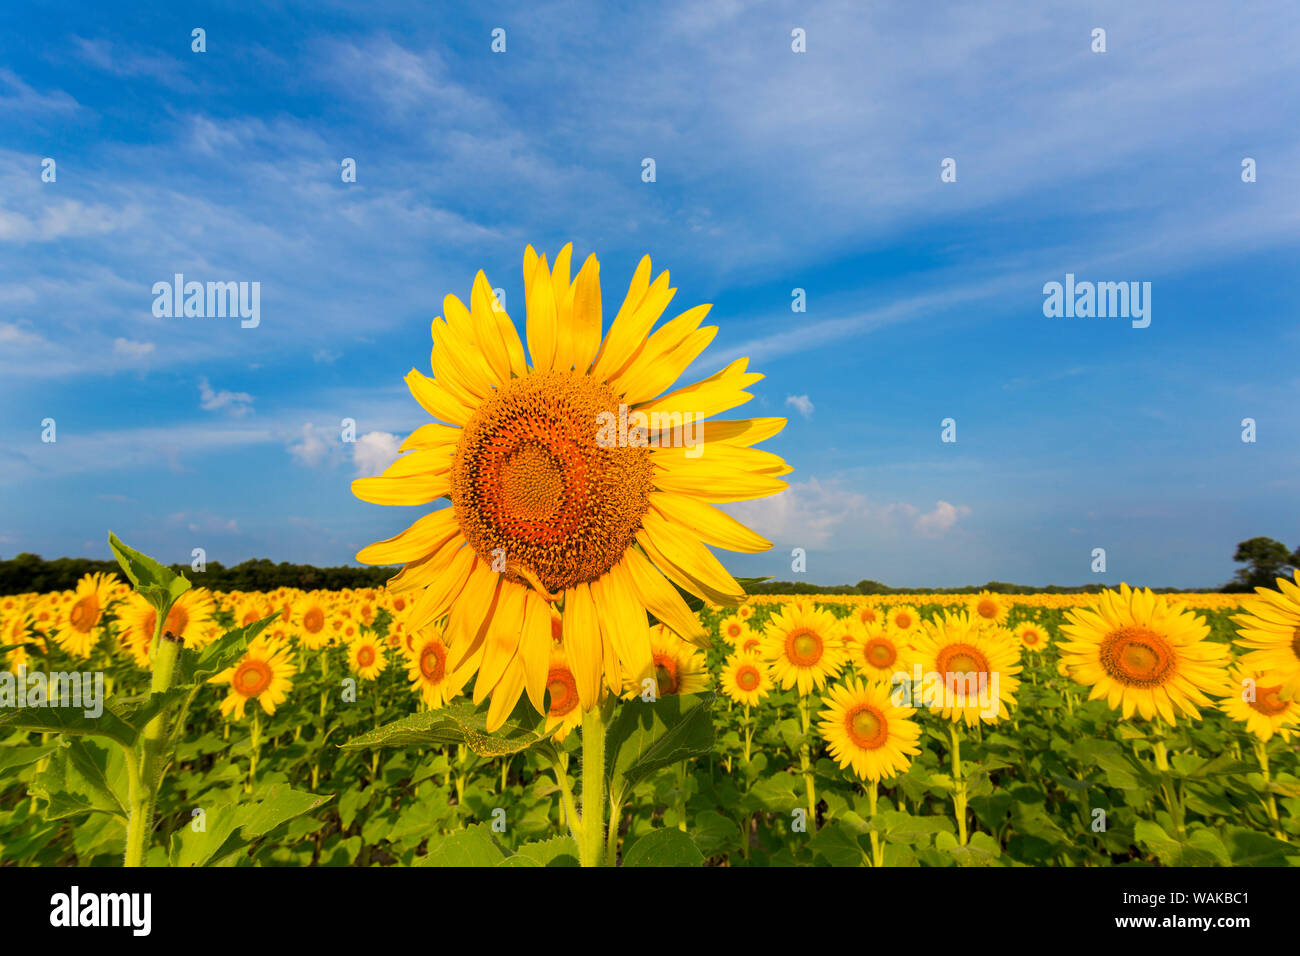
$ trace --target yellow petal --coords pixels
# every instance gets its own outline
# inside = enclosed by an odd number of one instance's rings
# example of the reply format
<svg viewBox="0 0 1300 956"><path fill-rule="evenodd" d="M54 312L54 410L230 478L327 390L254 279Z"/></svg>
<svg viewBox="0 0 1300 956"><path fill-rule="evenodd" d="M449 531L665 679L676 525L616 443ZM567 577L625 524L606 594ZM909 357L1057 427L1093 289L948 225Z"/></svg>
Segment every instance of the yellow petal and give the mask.
<svg viewBox="0 0 1300 956"><path fill-rule="evenodd" d="M771 542L748 528L731 516L708 504L690 496L655 491L649 496L651 507L669 521L679 526L689 528L706 543L733 551L751 553L763 552L771 548Z"/></svg>
<svg viewBox="0 0 1300 956"><path fill-rule="evenodd" d="M414 505L425 504L450 493L450 482L448 474L435 475L416 475L398 478L379 477L355 479L351 486L354 495L361 500L380 505Z"/></svg>
<svg viewBox="0 0 1300 956"><path fill-rule="evenodd" d="M399 451L403 452L413 449L432 449L436 448L453 449L463 433L462 428L434 423L428 423L415 429L400 446Z"/></svg>
<svg viewBox="0 0 1300 956"><path fill-rule="evenodd" d="M517 702L525 680L525 674L521 659L517 655L511 662L492 694L486 721L486 732L493 733L503 725Z"/></svg>
<svg viewBox="0 0 1300 956"><path fill-rule="evenodd" d="M452 508L448 507L426 514L400 534L362 549L356 557L360 563L375 565L403 563L433 554L459 531Z"/></svg>
<svg viewBox="0 0 1300 956"><path fill-rule="evenodd" d="M527 294L527 323L526 330L529 353L534 370L545 371L553 368L556 355L556 316L555 303L545 256L541 256L537 262Z"/></svg>
<svg viewBox="0 0 1300 956"><path fill-rule="evenodd" d="M450 472L453 448L444 446L443 448L418 450L409 454L399 456L382 472L381 477L394 478L416 475L436 475Z"/></svg>
<svg viewBox="0 0 1300 956"><path fill-rule="evenodd" d="M634 310L621 311L612 324L593 368L593 373L598 378L607 380L621 371L644 341L650 329L666 309L676 290L669 287L669 274L666 270L658 276L646 292L644 297ZM648 273L648 260L643 260L647 267Z"/></svg>
<svg viewBox="0 0 1300 956"><path fill-rule="evenodd" d="M648 674L653 662L649 643L646 639L647 623L644 607L637 600L631 584L629 574L623 564L618 564L601 578L591 582L591 589L603 635L607 638L621 666L638 678Z"/></svg>
<svg viewBox="0 0 1300 956"><path fill-rule="evenodd" d="M744 591L709 550L694 538L676 527L652 510L644 516L642 528L635 538L657 566L677 584L699 597L714 604L735 604L744 598Z"/></svg>
<svg viewBox="0 0 1300 956"><path fill-rule="evenodd" d="M545 696L550 654L552 647L550 607L543 598L530 588L525 593L525 609L522 633L520 639L519 655L523 663L525 686L531 703L540 714L546 714Z"/></svg>
<svg viewBox="0 0 1300 956"><path fill-rule="evenodd" d="M780 493L788 487L788 483L778 478L710 464L708 468L692 469L656 469L653 478L654 487L662 491L690 496L708 502L732 502L765 497Z"/></svg>
<svg viewBox="0 0 1300 956"><path fill-rule="evenodd" d="M500 307L484 273L480 269L475 278L471 294L471 310L475 331L485 359L494 376L494 382L499 386L511 378L511 359L495 309Z"/></svg>
<svg viewBox="0 0 1300 956"><path fill-rule="evenodd" d="M523 623L524 602L522 589L517 587L503 587L501 591L498 606L489 623L473 697L475 705L483 701L500 680L517 651Z"/></svg>
<svg viewBox="0 0 1300 956"><path fill-rule="evenodd" d="M564 597L563 621L564 647L573 671L582 708L589 711L598 701L602 670L602 642L594 604L588 585L584 582L566 590Z"/></svg>
<svg viewBox="0 0 1300 956"><path fill-rule="evenodd" d="M405 380L412 395L424 410L433 417L457 426L462 426L468 422L472 414L469 407L458 400L439 383L413 368L406 376Z"/></svg>
<svg viewBox="0 0 1300 956"><path fill-rule="evenodd" d="M706 632L678 592L651 562L635 548L629 548L625 553L623 564L629 575L629 579L637 598L646 609L680 637L703 648L710 646Z"/></svg>

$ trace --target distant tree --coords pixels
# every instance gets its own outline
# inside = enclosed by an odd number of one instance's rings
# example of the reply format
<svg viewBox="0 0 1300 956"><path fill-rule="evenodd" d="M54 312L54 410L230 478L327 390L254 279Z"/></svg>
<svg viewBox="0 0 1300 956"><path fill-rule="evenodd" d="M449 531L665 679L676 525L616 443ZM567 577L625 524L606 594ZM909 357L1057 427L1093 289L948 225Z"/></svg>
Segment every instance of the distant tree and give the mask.
<svg viewBox="0 0 1300 956"><path fill-rule="evenodd" d="M1233 561L1247 565L1237 570L1230 589L1245 591L1259 587L1274 588L1275 579L1284 575L1291 566L1300 566L1300 547L1293 555L1284 544L1275 539L1259 536L1238 543Z"/></svg>

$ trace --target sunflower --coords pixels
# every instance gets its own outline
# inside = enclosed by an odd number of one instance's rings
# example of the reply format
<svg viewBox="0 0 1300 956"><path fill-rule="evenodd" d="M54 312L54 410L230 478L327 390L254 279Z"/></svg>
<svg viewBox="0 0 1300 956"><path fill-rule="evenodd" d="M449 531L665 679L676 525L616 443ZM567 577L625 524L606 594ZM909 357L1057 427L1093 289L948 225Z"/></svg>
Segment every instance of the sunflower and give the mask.
<svg viewBox="0 0 1300 956"><path fill-rule="evenodd" d="M1010 605L997 595L985 590L974 596L968 601L968 608L971 618L981 626L988 627L1000 627L1006 625Z"/></svg>
<svg viewBox="0 0 1300 956"><path fill-rule="evenodd" d="M914 709L892 705L889 688L882 684L858 680L835 685L829 689L827 708L821 711L818 730L827 743L830 754L841 768L851 768L860 779L877 781L907 770L911 756L920 753L918 743L921 727L912 719Z"/></svg>
<svg viewBox="0 0 1300 956"><path fill-rule="evenodd" d="M747 622L753 617L754 611L754 607L747 603L743 603L735 608L736 615L743 621Z"/></svg>
<svg viewBox="0 0 1300 956"><path fill-rule="evenodd" d="M1069 610L1061 630L1070 640L1060 645L1062 659L1076 682L1091 686L1089 699L1105 699L1111 709L1121 709L1126 719L1136 712L1146 719L1160 717L1172 725L1178 712L1193 719L1199 718L1198 706L1212 706L1207 693L1221 695L1228 692L1224 682L1228 656L1226 646L1207 640L1210 629L1204 618L1187 611L1183 604L1146 590L1134 590L1122 583L1119 591L1102 591L1093 607Z"/></svg>
<svg viewBox="0 0 1300 956"><path fill-rule="evenodd" d="M432 379L413 369L405 379L416 401L435 419L407 437L402 455L380 477L357 479L352 487L357 498L380 505L425 505L445 497L451 505L431 511L398 536L362 549L356 558L366 564L406 563L387 588L394 594L415 592L410 626L418 628L446 616L453 666L478 670L475 697L492 694L489 729L500 725L522 692L542 712L550 647L546 626L551 602L563 606L565 645L585 711L597 704L602 684L618 686L623 669L640 674L651 665L646 611L693 643L708 646L705 632L673 584L717 605L736 605L745 593L706 545L746 552L766 551L770 543L712 505L764 497L783 491L790 468L779 457L750 447L782 430L784 418L702 421L751 399L746 389L762 378L740 358L704 381L665 392L711 341L716 327L699 327L709 308L693 308L648 334L673 297L666 271L651 281L651 260L642 258L620 309L603 339L598 261L591 255L571 281L571 246L564 247L552 267L529 246L523 261L528 352L482 271L475 278L468 307L450 295L432 326Z"/></svg>
<svg viewBox="0 0 1300 956"><path fill-rule="evenodd" d="M331 644L332 634L328 626L330 616L329 609L319 593L313 592L299 598L293 609L292 618L296 623L296 632L299 642L308 650L318 650Z"/></svg>
<svg viewBox="0 0 1300 956"><path fill-rule="evenodd" d="M763 634L761 653L771 664L773 678L785 689L797 686L801 696L824 686L828 677L836 676L843 667L846 657L841 639L837 636L841 629L834 615L824 610L811 609L791 603L769 618Z"/></svg>
<svg viewBox="0 0 1300 956"><path fill-rule="evenodd" d="M922 623L920 616L915 607L908 605L900 605L890 609L887 618L889 626L901 632L907 633L913 631Z"/></svg>
<svg viewBox="0 0 1300 956"><path fill-rule="evenodd" d="M1281 679L1275 675L1270 675L1255 671L1238 663L1232 670L1233 692L1219 702L1220 709L1234 720L1246 723L1247 732L1266 742L1276 733L1284 740L1289 740L1300 720L1300 700L1286 700L1281 695Z"/></svg>
<svg viewBox="0 0 1300 956"><path fill-rule="evenodd" d="M193 588L181 594L172 606L164 624L164 631L182 639L184 646L198 649L208 645L216 634L213 627L216 610L212 593L204 589ZM120 645L131 654L137 666L149 670L152 665L150 656L157 618L156 609L141 596L131 593L123 606L117 607Z"/></svg>
<svg viewBox="0 0 1300 956"><path fill-rule="evenodd" d="M554 730L554 739L561 743L570 732L581 724L583 712L579 705L579 699L575 677L562 648L557 646L550 651L546 688L547 694L547 706L545 732L549 734Z"/></svg>
<svg viewBox="0 0 1300 956"><path fill-rule="evenodd" d="M15 607L0 623L0 654L5 655L0 665L17 674L26 669L29 655L27 648L29 641L27 633L28 628L26 612L20 607Z"/></svg>
<svg viewBox="0 0 1300 956"><path fill-rule="evenodd" d="M412 647L408 669L408 679L419 691L429 709L437 709L460 694L469 673L465 669L455 670L450 665L450 652L444 628L438 626L429 626L417 633L413 632Z"/></svg>
<svg viewBox="0 0 1300 956"><path fill-rule="evenodd" d="M751 626L737 615L731 615L720 620L718 629L719 635L730 645L734 648L739 648L751 632Z"/></svg>
<svg viewBox="0 0 1300 956"><path fill-rule="evenodd" d="M908 649L902 634L891 629L876 624L862 626L858 638L847 648L851 662L859 675L869 680L889 683L897 672L906 672Z"/></svg>
<svg viewBox="0 0 1300 956"><path fill-rule="evenodd" d="M386 666L386 653L384 647L376 638L364 635L348 644L348 660L350 669L364 680L375 680Z"/></svg>
<svg viewBox="0 0 1300 956"><path fill-rule="evenodd" d="M119 581L115 574L93 573L81 577L69 602L61 609L53 635L55 640L64 651L77 657L88 658L100 636L101 623L111 601L113 590Z"/></svg>
<svg viewBox="0 0 1300 956"><path fill-rule="evenodd" d="M709 672L703 652L681 638L661 623L649 629L649 641L651 653L651 666L639 673L624 668L623 687L625 697L638 697L644 692L644 681L653 676L656 697L697 693L708 689L710 682Z"/></svg>
<svg viewBox="0 0 1300 956"><path fill-rule="evenodd" d="M1300 568L1293 573L1294 583L1281 578L1276 579L1277 591L1256 587L1257 597L1246 604L1247 613L1231 618L1239 627L1237 644L1252 650L1243 656L1242 663L1252 669L1274 672L1280 677L1283 697L1287 699L1300 698Z"/></svg>
<svg viewBox="0 0 1300 956"><path fill-rule="evenodd" d="M250 643L248 649L235 666L225 669L210 679L210 683L229 684L230 692L220 705L221 713L228 718L233 714L235 719L243 719L247 702L256 699L268 715L274 714L276 707L285 700L292 689L291 679L296 673L288 648L277 645L260 636Z"/></svg>
<svg viewBox="0 0 1300 956"><path fill-rule="evenodd" d="M1048 645L1049 641L1046 630L1040 625L1031 621L1024 621L1015 628L1014 633L1024 650L1036 653L1040 652Z"/></svg>
<svg viewBox="0 0 1300 956"><path fill-rule="evenodd" d="M1011 634L1004 629L983 627L966 612L947 612L931 622L927 629L913 636L913 664L920 667L927 680L933 680L939 696L937 703L944 718L974 726L979 722L994 723L1009 716L1008 704L1014 704L1019 682L1015 675L1021 671L1018 649ZM928 702L924 683L921 700Z"/></svg>
<svg viewBox="0 0 1300 956"><path fill-rule="evenodd" d="M884 616L882 611L878 607L873 604L867 603L859 606L856 610L855 615L860 623L867 626L878 624L884 622Z"/></svg>
<svg viewBox="0 0 1300 956"><path fill-rule="evenodd" d="M728 698L746 706L756 706L770 693L774 686L767 664L761 658L754 655L737 653L729 657L723 665L719 681L722 691Z"/></svg>

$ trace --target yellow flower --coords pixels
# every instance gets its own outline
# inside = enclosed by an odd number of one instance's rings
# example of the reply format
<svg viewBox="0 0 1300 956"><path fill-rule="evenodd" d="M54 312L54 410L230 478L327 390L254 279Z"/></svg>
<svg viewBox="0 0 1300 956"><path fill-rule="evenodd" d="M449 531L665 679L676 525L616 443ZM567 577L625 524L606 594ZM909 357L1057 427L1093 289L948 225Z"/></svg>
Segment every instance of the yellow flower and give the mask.
<svg viewBox="0 0 1300 956"><path fill-rule="evenodd" d="M1192 719L1200 718L1197 706L1212 706L1206 693L1226 694L1227 647L1206 639L1211 631L1204 618L1187 611L1182 604L1147 590L1133 590L1123 583L1119 591L1108 590L1099 595L1094 609L1077 608L1066 613L1068 622L1060 630L1071 640L1060 645L1061 657L1076 682L1092 687L1088 699L1105 699L1112 709L1121 709L1126 719L1136 712L1146 719L1160 717L1172 725L1178 712Z"/></svg>
<svg viewBox="0 0 1300 956"><path fill-rule="evenodd" d="M296 624L296 632L299 642L308 650L317 650L327 646L332 642L333 634L329 626L330 612L320 593L314 592L300 597L293 607L292 619Z"/></svg>
<svg viewBox="0 0 1300 956"><path fill-rule="evenodd" d="M1278 676L1265 674L1237 664L1232 671L1233 692L1219 702L1220 708L1232 719L1245 723L1247 732L1266 742L1276 733L1284 740L1289 740L1300 719L1300 700L1287 700L1281 697L1281 680Z"/></svg>
<svg viewBox="0 0 1300 956"><path fill-rule="evenodd" d="M639 697L645 690L644 681L653 677L655 684L655 697L696 693L708 690L710 679L704 654L661 624L649 628L649 639L651 650L651 667L639 674L625 669L623 675L624 697Z"/></svg>
<svg viewBox="0 0 1300 956"><path fill-rule="evenodd" d="M460 694L469 673L467 669L456 670L449 665L450 650L447 644L445 630L441 626L431 625L414 634L413 649L408 669L408 678L418 691L429 708L436 709Z"/></svg>
<svg viewBox="0 0 1300 956"><path fill-rule="evenodd" d="M746 706L756 706L770 693L774 686L766 663L758 656L736 653L727 659L720 674L720 685L723 693L729 698Z"/></svg>
<svg viewBox="0 0 1300 956"><path fill-rule="evenodd" d="M859 675L873 681L890 683L896 673L908 671L908 646L897 631L874 624L863 626L860 635L848 648L849 658Z"/></svg>
<svg viewBox="0 0 1300 956"><path fill-rule="evenodd" d="M201 649L215 638L214 622L215 604L211 592L201 588L191 588L180 596L169 611L163 630L181 638L185 647ZM131 593L124 606L119 606L117 612L119 619L119 642L132 656L137 666L149 670L152 665L150 657L158 613L154 607L138 594Z"/></svg>
<svg viewBox="0 0 1300 956"><path fill-rule="evenodd" d="M917 742L922 728L911 718L915 710L892 705L889 688L882 684L859 680L831 686L827 706L820 714L819 733L827 741L829 752L841 768L851 768L860 779L877 781L907 770L912 756L921 752Z"/></svg>
<svg viewBox="0 0 1300 956"><path fill-rule="evenodd" d="M1047 631L1040 625L1031 621L1024 621L1015 628L1014 633L1024 650L1036 653L1041 652L1049 643Z"/></svg>
<svg viewBox="0 0 1300 956"><path fill-rule="evenodd" d="M734 648L739 648L751 634L751 626L738 615L732 615L722 619L719 624L719 635L730 645Z"/></svg>
<svg viewBox="0 0 1300 956"><path fill-rule="evenodd" d="M778 457L751 447L781 430L786 420L703 421L751 399L746 389L761 379L741 358L702 382L666 392L713 338L715 327L700 328L708 307L693 308L648 334L674 295L666 272L651 281L651 260L643 258L617 315L603 339L599 265L593 255L570 281L571 247L565 246L552 267L529 246L523 259L529 355L482 271L475 278L468 307L451 295L433 324L432 379L413 369L405 379L416 401L435 419L408 436L401 456L381 476L356 480L352 490L360 499L380 505L425 505L446 497L451 506L433 510L400 535L361 550L357 560L370 564L406 563L387 588L392 594L414 594L409 627L419 628L446 616L452 666L476 669L475 700L491 695L488 729L499 726L524 691L539 713L544 707L550 601L563 604L565 645L584 711L596 705L603 684L618 685L623 669L640 674L651 665L646 611L695 644L707 645L706 634L673 584L717 605L736 605L745 593L705 545L747 552L767 550L770 543L712 505L764 497L783 491L789 467Z"/></svg>
<svg viewBox="0 0 1300 956"><path fill-rule="evenodd" d="M228 668L211 678L209 682L230 685L230 692L220 705L221 713L228 718L232 715L238 720L244 717L246 704L255 699L268 715L274 714L276 707L284 702L292 688L291 679L296 673L288 648L276 645L260 635L249 646L247 651L235 666Z"/></svg>
<svg viewBox="0 0 1300 956"><path fill-rule="evenodd" d="M570 732L581 724L583 712L579 705L579 699L575 677L561 648L557 646L550 651L546 689L548 694L545 731L549 733L554 730L554 739L561 743Z"/></svg>
<svg viewBox="0 0 1300 956"><path fill-rule="evenodd" d="M1250 599L1246 606L1247 613L1231 618L1239 625L1237 645L1251 649L1242 659L1243 664L1257 670L1274 672L1282 679L1282 697L1289 699L1300 698L1300 568L1293 573L1294 583L1281 578L1276 579L1277 591L1256 587L1258 598Z"/></svg>
<svg viewBox="0 0 1300 956"><path fill-rule="evenodd" d="M971 616L980 626L995 627L1000 627L1005 624L1008 616L1009 604L1001 597L986 590L970 598L968 607Z"/></svg>
<svg viewBox="0 0 1300 956"><path fill-rule="evenodd" d="M887 620L890 627L905 633L913 631L921 624L921 618L915 607L905 604L891 608L888 614Z"/></svg>
<svg viewBox="0 0 1300 956"><path fill-rule="evenodd" d="M983 627L967 613L946 612L933 621L927 630L914 635L912 662L920 665L923 675L930 675L941 695L939 709L944 718L974 726L979 722L992 723L1009 717L1008 704L1014 704L1019 681L1016 676L1021 670L1018 651L1013 636L1004 629Z"/></svg>
<svg viewBox="0 0 1300 956"><path fill-rule="evenodd" d="M824 686L827 678L839 674L846 659L841 638L839 623L831 612L791 603L769 618L763 635L762 656L770 662L773 676L784 690L797 686L800 695L806 695Z"/></svg>
<svg viewBox="0 0 1300 956"><path fill-rule="evenodd" d="M100 636L102 619L111 602L111 594L118 581L115 575L98 573L84 575L80 580L70 602L62 609L55 627L54 639L64 651L77 657L88 658Z"/></svg>
<svg viewBox="0 0 1300 956"><path fill-rule="evenodd" d="M364 680L375 680L386 666L386 653L384 648L376 638L364 634L348 645L348 659L350 669Z"/></svg>

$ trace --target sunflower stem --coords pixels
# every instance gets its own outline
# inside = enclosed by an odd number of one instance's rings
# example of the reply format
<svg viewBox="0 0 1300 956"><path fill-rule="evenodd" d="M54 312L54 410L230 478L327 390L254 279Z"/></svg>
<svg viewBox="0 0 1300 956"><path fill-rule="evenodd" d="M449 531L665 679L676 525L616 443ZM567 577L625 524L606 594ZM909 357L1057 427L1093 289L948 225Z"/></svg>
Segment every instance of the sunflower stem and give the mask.
<svg viewBox="0 0 1300 956"><path fill-rule="evenodd" d="M167 751L167 721L169 708L163 708L145 726L136 750L132 750L128 758L128 816L124 867L138 867L144 865L149 839L152 832L157 792ZM173 684L181 646L180 638L163 637L164 614L157 614L153 644L153 668L150 694L166 693Z"/></svg>
<svg viewBox="0 0 1300 956"><path fill-rule="evenodd" d="M1263 779L1266 798L1261 798L1276 838L1284 841L1288 840L1281 827L1279 814L1274 793L1272 792L1269 760L1266 743L1256 737L1253 741L1254 751L1260 766Z"/></svg>
<svg viewBox="0 0 1300 956"><path fill-rule="evenodd" d="M873 778L869 784L868 791L869 821L872 825L870 836L872 851L872 866L878 868L884 866L882 849L879 834L874 825L877 811L879 781Z"/></svg>
<svg viewBox="0 0 1300 956"><path fill-rule="evenodd" d="M580 864L585 867L601 866L606 849L606 836L604 816L606 798L605 791L605 739L612 707L612 698L584 712L581 727L582 763L582 805L579 850Z"/></svg>
<svg viewBox="0 0 1300 956"><path fill-rule="evenodd" d="M815 779L811 759L811 743L809 738L811 722L810 715L811 707L809 695L800 697L800 709L803 740L800 749L801 768L804 779L807 798L807 827L809 835L817 833Z"/></svg>
<svg viewBox="0 0 1300 956"><path fill-rule="evenodd" d="M250 730L250 762L248 778L245 787L245 792L251 794L253 791L258 760L261 743L261 725L260 712L254 703L252 714L252 720Z"/></svg>
<svg viewBox="0 0 1300 956"><path fill-rule="evenodd" d="M968 841L968 835L966 819L967 799L967 786L961 762L960 749L961 736L958 723L954 721L950 725L951 752L953 785L954 812L958 829L959 844L965 846Z"/></svg>

